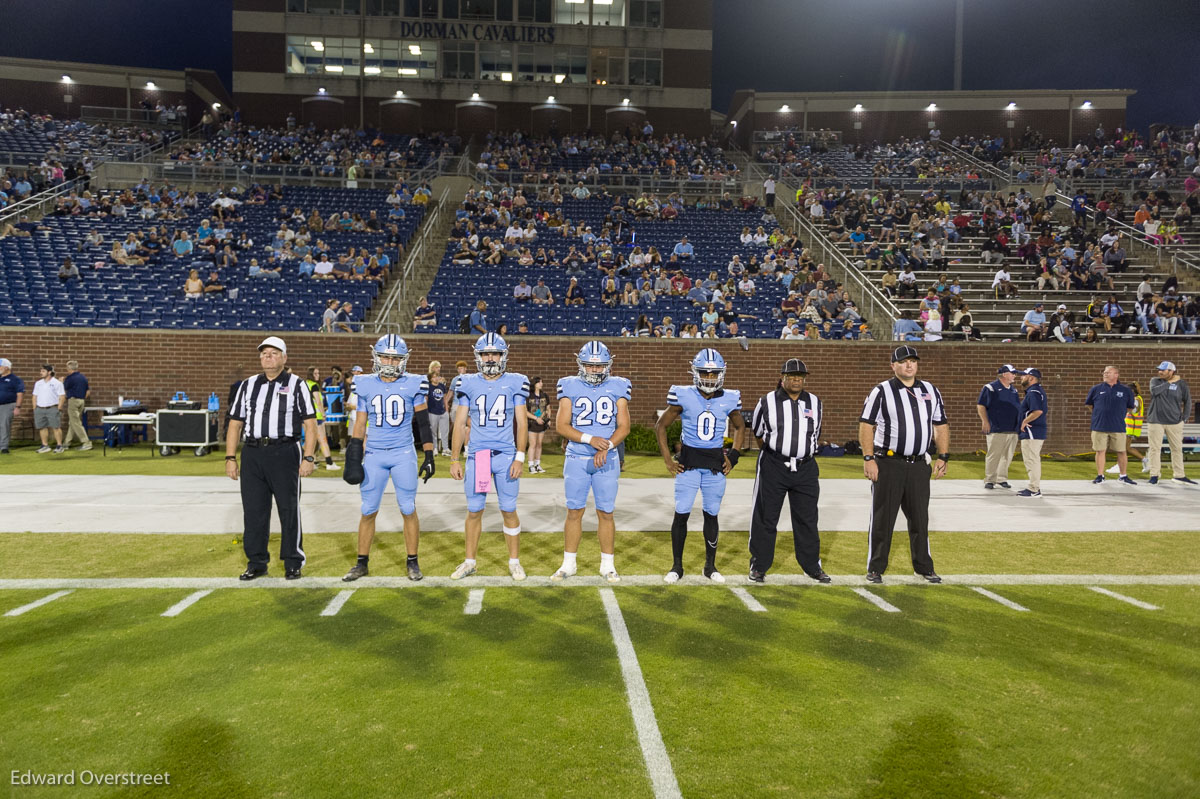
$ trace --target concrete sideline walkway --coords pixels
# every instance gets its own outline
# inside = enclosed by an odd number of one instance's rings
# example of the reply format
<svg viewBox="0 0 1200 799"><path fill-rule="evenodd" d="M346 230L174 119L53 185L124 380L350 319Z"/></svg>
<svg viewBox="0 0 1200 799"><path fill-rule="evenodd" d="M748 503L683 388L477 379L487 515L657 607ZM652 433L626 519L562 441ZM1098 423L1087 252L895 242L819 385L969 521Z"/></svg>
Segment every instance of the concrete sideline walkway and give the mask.
<svg viewBox="0 0 1200 799"><path fill-rule="evenodd" d="M3 478L4 513L0 515L0 532L75 533L230 534L243 531L239 485L223 477L14 475ZM946 480L932 482L931 529L937 531L998 532L1200 531L1200 489L1166 482L1155 487L1142 480L1137 486L1124 486L1112 479L1099 486L1080 480L1043 482L1043 499L1021 499L1011 490L986 491L976 480ZM674 510L673 481L668 478L621 479L615 514L618 531L669 531ZM305 533L355 531L360 513L359 489L335 480L306 480L300 505ZM867 530L871 492L865 480L829 479L821 482L820 530L854 532ZM466 508L461 482L436 477L419 488L417 504L422 528L428 531L461 531ZM524 532L561 533L566 511L561 480L524 481L518 506ZM750 525L752 480L730 480L720 516L723 530L747 531ZM403 523L390 486L381 507L378 530L399 530ZM491 496L484 517L485 530L500 530L500 515ZM701 530L702 518L697 505L690 520L690 530ZM595 515L585 514L584 530L595 530ZM787 507L782 512L780 530L789 529ZM903 514L897 520L897 535L904 535Z"/></svg>

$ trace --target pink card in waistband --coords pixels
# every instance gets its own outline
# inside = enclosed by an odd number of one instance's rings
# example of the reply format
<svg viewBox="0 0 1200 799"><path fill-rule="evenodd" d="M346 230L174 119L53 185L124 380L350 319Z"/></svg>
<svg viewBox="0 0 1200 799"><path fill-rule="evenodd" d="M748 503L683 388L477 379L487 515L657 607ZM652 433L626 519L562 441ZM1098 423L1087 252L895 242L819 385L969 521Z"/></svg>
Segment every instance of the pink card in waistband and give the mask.
<svg viewBox="0 0 1200 799"><path fill-rule="evenodd" d="M474 475L475 489L476 493L488 493L492 481L491 464L491 450L484 449L475 453L474 458Z"/></svg>

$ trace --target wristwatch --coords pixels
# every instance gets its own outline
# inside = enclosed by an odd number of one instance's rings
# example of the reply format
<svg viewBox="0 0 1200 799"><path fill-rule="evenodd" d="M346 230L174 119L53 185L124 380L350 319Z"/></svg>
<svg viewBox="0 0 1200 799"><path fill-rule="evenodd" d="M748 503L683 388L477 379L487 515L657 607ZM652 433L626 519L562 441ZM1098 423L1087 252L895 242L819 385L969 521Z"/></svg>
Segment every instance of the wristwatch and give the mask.
<svg viewBox="0 0 1200 799"><path fill-rule="evenodd" d="M306 456L304 457L304 461L311 463L315 463L315 457L310 455L311 456Z"/></svg>
<svg viewBox="0 0 1200 799"><path fill-rule="evenodd" d="M864 455L863 459L865 462L874 461L876 456L874 455Z"/></svg>
<svg viewBox="0 0 1200 799"><path fill-rule="evenodd" d="M950 458L949 453L941 453L937 455L937 459L944 462L948 462Z"/></svg>

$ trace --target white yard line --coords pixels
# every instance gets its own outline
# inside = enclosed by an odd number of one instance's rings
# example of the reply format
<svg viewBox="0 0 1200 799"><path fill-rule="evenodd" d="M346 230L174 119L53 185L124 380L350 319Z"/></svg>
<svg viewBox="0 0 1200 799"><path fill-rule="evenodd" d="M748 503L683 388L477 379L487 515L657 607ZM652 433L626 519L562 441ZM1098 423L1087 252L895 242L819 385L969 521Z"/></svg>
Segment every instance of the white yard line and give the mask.
<svg viewBox="0 0 1200 799"><path fill-rule="evenodd" d="M730 591L742 601L748 609L754 612L767 612L767 608L764 606L744 588L740 587L731 587Z"/></svg>
<svg viewBox="0 0 1200 799"><path fill-rule="evenodd" d="M1127 603L1139 608L1146 610L1156 610L1160 609L1159 607L1125 595L1097 586L1089 586L1091 590L1101 594Z"/></svg>
<svg viewBox="0 0 1200 799"><path fill-rule="evenodd" d="M601 588L600 593L616 648L629 703L640 745L651 781L655 799L681 799L681 793L655 717L647 687L631 640L614 592L611 588Z"/></svg>
<svg viewBox="0 0 1200 799"><path fill-rule="evenodd" d="M161 614L164 617L174 617L178 616L189 607L214 591L212 589L196 591L177 603Z"/></svg>
<svg viewBox="0 0 1200 799"><path fill-rule="evenodd" d="M9 617L21 615L29 611L56 600L71 593L71 590L60 590L35 601L8 611L4 615Z"/></svg>
<svg viewBox="0 0 1200 799"><path fill-rule="evenodd" d="M900 609L889 603L880 597L863 588L852 588L854 593L864 598L885 612L897 613L901 612Z"/></svg>
<svg viewBox="0 0 1200 799"><path fill-rule="evenodd" d="M319 615L323 617L332 616L337 614L355 591L355 589L341 590L335 596L321 612Z"/></svg>
<svg viewBox="0 0 1200 799"><path fill-rule="evenodd" d="M972 587L972 590L1013 610L1024 612L1029 612L1029 609L1017 603L981 587Z"/></svg>
<svg viewBox="0 0 1200 799"><path fill-rule="evenodd" d="M0 579L0 590L119 589L230 589L249 590L272 589L336 589L346 585L340 577L306 577L295 581L266 577L249 582L240 581L234 577L69 578ZM971 586L1038 586L1093 585L1130 586L1136 585L1185 586L1200 586L1200 574L1133 575L1077 574L993 574L942 574L944 584ZM553 587L557 590L584 587L602 587L610 585L605 578L597 576L577 576L559 583L552 583L548 577L532 576L518 584L506 575L474 576L456 582L446 577L427 577L418 583L401 576L367 577L358 582L358 588L403 588L417 590L433 588L526 588ZM829 585L819 585L804 574L770 574L768 585L805 587L815 590L830 589ZM636 575L622 574L620 587L664 587L661 574ZM702 578L689 575L669 589L691 588L717 590L720 586ZM833 576L833 587L865 587L871 585L860 575L838 575ZM927 584L920 576L885 576L886 586L923 586ZM745 577L740 577L742 583L749 585Z"/></svg>
<svg viewBox="0 0 1200 799"><path fill-rule="evenodd" d="M471 589L468 594L468 599L463 611L467 615L479 615L482 609L483 598L485 593L485 589Z"/></svg>

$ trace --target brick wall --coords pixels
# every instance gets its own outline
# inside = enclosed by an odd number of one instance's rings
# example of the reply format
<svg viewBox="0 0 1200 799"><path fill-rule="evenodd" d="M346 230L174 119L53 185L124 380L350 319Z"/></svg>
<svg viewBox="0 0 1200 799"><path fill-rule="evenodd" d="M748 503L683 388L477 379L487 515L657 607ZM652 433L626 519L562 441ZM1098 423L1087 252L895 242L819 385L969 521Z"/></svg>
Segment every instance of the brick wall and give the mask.
<svg viewBox="0 0 1200 799"><path fill-rule="evenodd" d="M76 358L91 382L94 403L114 402L118 394L140 399L151 409L162 407L177 389L202 402L215 389L224 405L230 383L257 368L256 346L263 334L208 331L157 332L13 327L0 329L0 355L13 361L15 371L31 389L41 363L52 362L64 377L66 359ZM1117 364L1126 380L1139 380L1145 390L1158 362L1165 358L1175 361L1184 377L1200 374L1200 348L1186 345L1119 344L1090 346L945 343L921 346L921 376L937 384L947 404L954 452L972 451L984 446L974 406L982 383L992 379L1000 363L1040 367L1050 402L1050 451L1079 452L1089 450L1089 418L1082 404L1089 387L1100 381L1104 365ZM857 418L869 387L889 376L890 342L791 342L752 339L748 352L732 342L721 341L717 347L728 362L727 386L743 391L743 403L750 404L774 385L779 367L787 357L802 357L811 371L808 387L825 401L825 436L839 443L856 437ZM700 347L690 340L606 340L615 357L614 371L633 380L632 419L636 423L651 424L672 382L689 383L688 363ZM284 336L290 347L289 364L299 372L314 364L326 372L331 365L370 367L371 335L337 336L293 333ZM576 373L574 357L583 340L563 337L513 337L509 368L531 376L543 376L550 394L558 377ZM410 371L423 371L430 360L438 359L449 376L457 359L467 360L474 370L470 336L408 336L411 351ZM32 403L28 402L16 432L29 435Z"/></svg>

